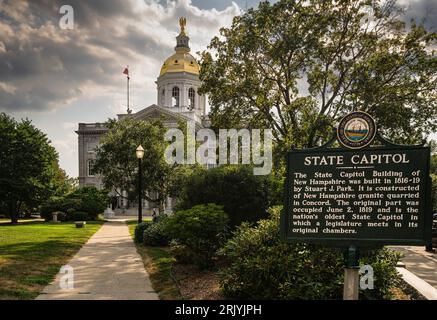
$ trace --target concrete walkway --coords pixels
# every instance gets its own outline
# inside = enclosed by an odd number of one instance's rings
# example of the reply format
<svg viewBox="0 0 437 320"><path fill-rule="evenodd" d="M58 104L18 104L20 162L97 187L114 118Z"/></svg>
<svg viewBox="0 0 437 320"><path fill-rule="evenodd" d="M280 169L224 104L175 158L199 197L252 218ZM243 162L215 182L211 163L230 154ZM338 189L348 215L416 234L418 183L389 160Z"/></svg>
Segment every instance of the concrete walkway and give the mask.
<svg viewBox="0 0 437 320"><path fill-rule="evenodd" d="M74 276L74 289L61 289L60 284L65 283L65 274L59 273L53 283L47 286L36 300L55 300L59 299L78 300L102 300L106 299L121 300L158 300L157 294L153 291L149 277L145 269L141 258L137 252L124 219L108 221L96 232L71 260L68 264L73 268Z"/></svg>
<svg viewBox="0 0 437 320"><path fill-rule="evenodd" d="M432 253L426 252L424 246L391 246L390 248L397 251L404 253L404 258L402 258L402 262L404 262L406 269L414 274L421 279L425 281L432 286L437 289L437 253Z"/></svg>

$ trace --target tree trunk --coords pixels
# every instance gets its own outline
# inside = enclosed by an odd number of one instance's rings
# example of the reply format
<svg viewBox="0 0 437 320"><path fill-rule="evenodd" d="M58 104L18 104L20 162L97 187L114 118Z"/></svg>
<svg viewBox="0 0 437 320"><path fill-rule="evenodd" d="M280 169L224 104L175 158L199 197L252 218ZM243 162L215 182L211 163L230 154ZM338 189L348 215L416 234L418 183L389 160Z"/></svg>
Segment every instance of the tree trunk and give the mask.
<svg viewBox="0 0 437 320"><path fill-rule="evenodd" d="M18 213L11 213L10 219L11 217L11 223L13 224L17 224L18 222Z"/></svg>
<svg viewBox="0 0 437 320"><path fill-rule="evenodd" d="M164 201L160 200L159 201L159 213L160 215L164 213Z"/></svg>
<svg viewBox="0 0 437 320"><path fill-rule="evenodd" d="M8 203L7 208L10 215L11 223L13 224L17 224L18 222L18 205L12 201Z"/></svg>

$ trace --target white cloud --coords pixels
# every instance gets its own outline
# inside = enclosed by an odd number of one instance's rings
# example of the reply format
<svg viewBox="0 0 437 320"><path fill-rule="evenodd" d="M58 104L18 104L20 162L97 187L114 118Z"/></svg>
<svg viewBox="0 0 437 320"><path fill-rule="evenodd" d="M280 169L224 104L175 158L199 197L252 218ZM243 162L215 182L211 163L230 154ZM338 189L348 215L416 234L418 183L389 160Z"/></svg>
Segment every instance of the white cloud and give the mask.
<svg viewBox="0 0 437 320"><path fill-rule="evenodd" d="M69 122L64 122L62 125L63 128L68 130L77 128L78 124L77 123Z"/></svg>
<svg viewBox="0 0 437 320"><path fill-rule="evenodd" d="M13 85L5 83L6 82L0 82L0 91L3 91L9 94L15 94L16 90L17 92L17 87Z"/></svg>

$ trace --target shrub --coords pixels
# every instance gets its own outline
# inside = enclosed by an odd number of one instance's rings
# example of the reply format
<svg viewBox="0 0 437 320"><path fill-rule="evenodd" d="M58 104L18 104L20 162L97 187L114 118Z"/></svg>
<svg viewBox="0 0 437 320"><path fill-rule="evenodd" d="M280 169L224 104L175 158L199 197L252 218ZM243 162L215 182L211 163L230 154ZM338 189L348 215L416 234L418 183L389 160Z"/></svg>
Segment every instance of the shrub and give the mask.
<svg viewBox="0 0 437 320"><path fill-rule="evenodd" d="M201 204L213 203L223 206L224 211L228 214L231 228L240 225L242 221L255 222L262 218L268 218L267 208L282 200L282 194L275 190L280 190L272 176L255 176L253 173L253 168L249 166L220 166L215 168L207 170L197 170L192 175L185 179L180 192L176 210L186 210L196 205Z"/></svg>
<svg viewBox="0 0 437 320"><path fill-rule="evenodd" d="M272 212L271 219L260 221L254 228L245 223L235 232L233 236L220 251L221 255L225 257L228 265L220 272L220 285L223 292L228 298L254 299L342 299L344 268L343 253L339 250L301 243L287 244L280 239L279 232L279 215L280 207L276 207ZM361 298L370 299L390 299L390 289L398 279L395 267L399 256L385 249L367 253L361 260L361 264L370 264L374 268L375 284L374 289L361 292Z"/></svg>
<svg viewBox="0 0 437 320"><path fill-rule="evenodd" d="M102 213L106 208L109 202L109 198L106 191L97 189L97 188L90 186L82 187L75 190L71 193L67 195L67 199L77 199L80 201L78 202L79 208L76 209L79 211L87 212L92 220L93 219L97 218L98 214Z"/></svg>
<svg viewBox="0 0 437 320"><path fill-rule="evenodd" d="M164 231L164 226L166 222L166 219L161 219L160 222L156 222L151 224L148 228L144 230L143 235L143 243L144 245L155 246L164 246L168 244L169 240L165 232Z"/></svg>
<svg viewBox="0 0 437 320"><path fill-rule="evenodd" d="M155 220L154 218L153 222L158 223L164 220L168 217L168 215L164 213L159 213L161 214L156 215Z"/></svg>
<svg viewBox="0 0 437 320"><path fill-rule="evenodd" d="M227 214L223 211L222 207L214 204L208 204L206 205L198 205L188 210L179 211L167 218L165 224L165 232L169 238L174 239L180 245L184 246L185 250L189 250L195 257L194 263L198 264L201 267L209 267L212 263L212 259L215 255L217 250L224 242L227 230L228 220Z"/></svg>
<svg viewBox="0 0 437 320"><path fill-rule="evenodd" d="M368 265L372 266L374 273L374 290L363 290L360 292L361 298L370 300L377 299L385 299L393 297L390 289L401 284L401 277L398 273L395 267L403 254L394 251L384 247L383 249L365 252L363 252L360 261L362 265Z"/></svg>
<svg viewBox="0 0 437 320"><path fill-rule="evenodd" d="M151 226L152 222L148 221L143 221L145 222L142 222L135 227L135 231L134 236L135 242L140 243L144 242L143 241L143 234L146 229Z"/></svg>
<svg viewBox="0 0 437 320"><path fill-rule="evenodd" d="M67 213L65 219L71 220L73 212L79 211L81 200L75 198L57 197L53 197L44 204L40 209L40 213L41 217L47 220L52 220L52 213L58 211Z"/></svg>
<svg viewBox="0 0 437 320"><path fill-rule="evenodd" d="M71 220L76 221L85 221L90 220L89 217L88 213L79 211L73 213L72 218Z"/></svg>
<svg viewBox="0 0 437 320"><path fill-rule="evenodd" d="M175 240L171 240L169 244L170 246L170 252L173 257L180 263L184 264L188 264L192 263L197 260L195 259L197 258L195 253L189 248L185 245L180 244Z"/></svg>
<svg viewBox="0 0 437 320"><path fill-rule="evenodd" d="M69 221L74 220L73 217L73 216L76 211L77 210L73 208L69 208L69 210L68 208L64 217L66 219L62 221Z"/></svg>
<svg viewBox="0 0 437 320"><path fill-rule="evenodd" d="M40 213L41 217L47 220L52 220L52 212L59 211L68 213L66 219L70 220L74 220L73 218L74 212L86 212L88 215L88 219L93 220L97 218L99 213L102 213L105 209L108 202L108 198L105 191L99 190L94 187L83 187L77 189L63 197L54 197L47 201L44 205L40 207Z"/></svg>

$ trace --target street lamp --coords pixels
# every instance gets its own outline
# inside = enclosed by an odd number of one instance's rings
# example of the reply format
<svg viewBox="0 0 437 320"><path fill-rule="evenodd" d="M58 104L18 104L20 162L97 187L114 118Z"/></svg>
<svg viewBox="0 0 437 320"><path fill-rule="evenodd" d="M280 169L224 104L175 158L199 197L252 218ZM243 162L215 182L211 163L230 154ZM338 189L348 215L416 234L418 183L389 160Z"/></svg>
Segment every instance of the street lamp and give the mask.
<svg viewBox="0 0 437 320"><path fill-rule="evenodd" d="M138 181L138 224L142 222L142 169L141 162L144 155L144 151L143 146L139 145L136 150L136 156L138 159L138 166L139 170L138 172L139 176Z"/></svg>

